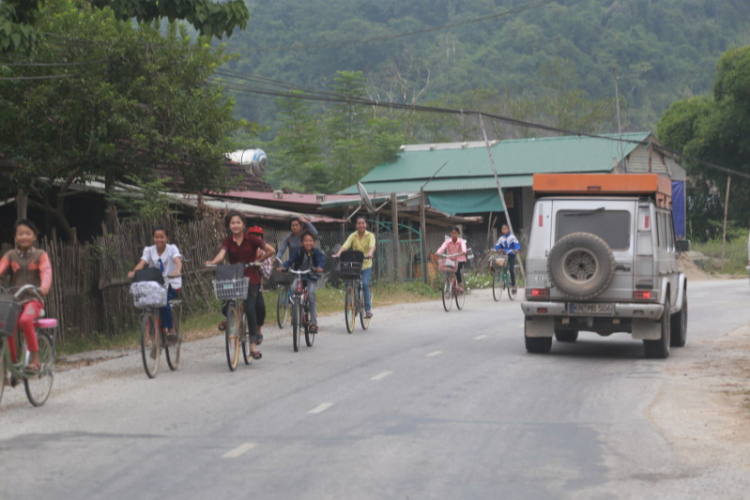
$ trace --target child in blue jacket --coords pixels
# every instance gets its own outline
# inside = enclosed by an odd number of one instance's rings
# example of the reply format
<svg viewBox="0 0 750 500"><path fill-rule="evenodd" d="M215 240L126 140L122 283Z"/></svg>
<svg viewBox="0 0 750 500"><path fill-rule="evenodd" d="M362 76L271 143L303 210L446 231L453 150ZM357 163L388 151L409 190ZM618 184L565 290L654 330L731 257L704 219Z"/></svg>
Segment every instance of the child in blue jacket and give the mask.
<svg viewBox="0 0 750 500"><path fill-rule="evenodd" d="M497 251L504 253L508 259L507 264L509 268L511 280L512 292L516 294L515 262L517 253L520 252L521 247L519 242L515 236L511 234L507 224L503 224L501 228L502 235L498 240L494 248Z"/></svg>
<svg viewBox="0 0 750 500"><path fill-rule="evenodd" d="M310 333L318 333L317 320L316 287L317 282L324 270L325 258L321 250L314 247L315 243L315 236L309 232L305 232L302 236L302 246L291 255L290 259L283 263L279 271L288 269L291 267L298 271L310 270L310 273L302 277L306 282L308 293L308 303L310 311Z"/></svg>

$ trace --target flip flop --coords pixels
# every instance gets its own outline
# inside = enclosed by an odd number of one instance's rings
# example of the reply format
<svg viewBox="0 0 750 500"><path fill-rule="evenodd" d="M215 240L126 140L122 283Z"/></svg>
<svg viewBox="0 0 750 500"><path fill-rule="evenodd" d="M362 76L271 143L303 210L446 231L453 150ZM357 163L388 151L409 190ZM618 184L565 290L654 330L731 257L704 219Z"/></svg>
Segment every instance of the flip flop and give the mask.
<svg viewBox="0 0 750 500"><path fill-rule="evenodd" d="M258 360L262 358L262 353L259 351L252 351L251 353L251 357L256 360Z"/></svg>
<svg viewBox="0 0 750 500"><path fill-rule="evenodd" d="M24 373L28 375L36 375L40 373L42 368L40 364L36 363L37 364L30 363L25 367L24 368Z"/></svg>

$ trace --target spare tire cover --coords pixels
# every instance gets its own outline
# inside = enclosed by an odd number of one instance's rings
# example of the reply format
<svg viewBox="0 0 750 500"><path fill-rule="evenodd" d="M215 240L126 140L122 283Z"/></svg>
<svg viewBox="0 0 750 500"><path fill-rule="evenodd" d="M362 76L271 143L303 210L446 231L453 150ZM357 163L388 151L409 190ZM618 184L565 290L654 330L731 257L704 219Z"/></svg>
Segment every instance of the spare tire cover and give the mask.
<svg viewBox="0 0 750 500"><path fill-rule="evenodd" d="M576 299L589 299L598 296L608 288L613 278L615 269L615 260L611 249L603 239L591 233L578 232L566 235L559 240L550 251L547 262L548 270L553 283L565 296Z"/></svg>

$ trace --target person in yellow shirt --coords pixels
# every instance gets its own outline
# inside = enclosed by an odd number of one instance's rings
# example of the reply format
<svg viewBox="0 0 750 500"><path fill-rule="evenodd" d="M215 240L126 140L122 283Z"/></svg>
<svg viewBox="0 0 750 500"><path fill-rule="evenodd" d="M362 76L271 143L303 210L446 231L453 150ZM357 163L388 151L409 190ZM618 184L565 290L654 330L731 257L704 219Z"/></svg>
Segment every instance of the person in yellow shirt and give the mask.
<svg viewBox="0 0 750 500"><path fill-rule="evenodd" d="M333 257L338 258L343 251L350 249L362 252L365 257L362 268L362 282L364 294L365 308L366 318L373 318L370 287L370 283L372 268L372 258L375 252L376 246L376 239L372 232L367 231L367 222L365 216L358 216L356 220L356 231L349 236L341 248Z"/></svg>

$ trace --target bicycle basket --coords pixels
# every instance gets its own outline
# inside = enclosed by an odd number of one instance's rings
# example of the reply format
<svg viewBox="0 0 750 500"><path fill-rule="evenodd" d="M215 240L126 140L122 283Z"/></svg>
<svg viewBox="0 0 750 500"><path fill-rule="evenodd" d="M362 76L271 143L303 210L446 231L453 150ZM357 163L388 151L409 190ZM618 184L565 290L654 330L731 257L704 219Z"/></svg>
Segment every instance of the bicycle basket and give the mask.
<svg viewBox="0 0 750 500"><path fill-rule="evenodd" d="M494 265L498 267L502 267L505 265L506 259L505 257L496 257L494 261Z"/></svg>
<svg viewBox="0 0 750 500"><path fill-rule="evenodd" d="M134 299L134 306L137 308L155 308L167 306L167 289L162 285L154 281L143 281L130 284L130 293Z"/></svg>
<svg viewBox="0 0 750 500"><path fill-rule="evenodd" d="M8 294L0 294L0 336L4 337L8 336L12 336L15 329L20 310L20 306L14 299L12 295Z"/></svg>
<svg viewBox="0 0 750 500"><path fill-rule="evenodd" d="M456 272L456 261L448 258L439 258L439 270L443 272Z"/></svg>
<svg viewBox="0 0 750 500"><path fill-rule="evenodd" d="M342 280L346 281L350 281L357 280L361 279L362 262L344 262L343 260L340 264L340 276Z"/></svg>
<svg viewBox="0 0 750 500"><path fill-rule="evenodd" d="M245 277L240 279L220 280L213 280L213 284L215 296L219 300L246 299L248 291L249 279Z"/></svg>
<svg viewBox="0 0 750 500"><path fill-rule="evenodd" d="M274 274L274 280L276 284L281 285L289 285L293 282L295 277L292 273L286 272L278 272Z"/></svg>

